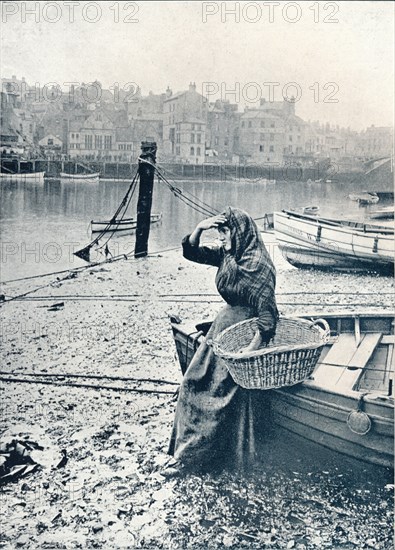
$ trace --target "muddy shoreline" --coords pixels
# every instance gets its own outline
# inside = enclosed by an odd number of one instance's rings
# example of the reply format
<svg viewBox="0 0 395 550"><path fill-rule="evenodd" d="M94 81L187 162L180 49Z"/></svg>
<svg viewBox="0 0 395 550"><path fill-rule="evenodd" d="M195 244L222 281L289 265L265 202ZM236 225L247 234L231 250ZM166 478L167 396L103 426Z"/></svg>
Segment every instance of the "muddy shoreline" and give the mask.
<svg viewBox="0 0 395 550"><path fill-rule="evenodd" d="M123 380L111 380L114 390L8 382L0 383L3 413L2 438L33 439L45 448L45 463L37 472L2 487L2 533L0 541L3 548L243 548L392 548L392 500L391 477L386 471L373 479L362 464L358 476L351 479L349 466L342 472L342 460L323 469L314 459L307 469L303 458L296 459L292 477L282 467L275 469L268 458L254 478L235 473L192 475L169 481L159 474L165 459L175 406L174 385L154 382L158 379L178 383L181 378L168 318L202 321L212 318L222 305L214 286L215 269L189 263L178 250L137 260L122 261L86 269L67 279L62 275L4 285L1 291L9 298L51 282L22 301L16 300L2 305L2 371L10 374L47 373L138 378L155 381L128 381L128 388L170 392L156 393L125 392ZM333 311L393 310L394 281L389 277L298 271L276 257L278 306L282 314ZM56 467L62 455L68 457L63 467ZM99 378L88 382L100 386Z"/></svg>

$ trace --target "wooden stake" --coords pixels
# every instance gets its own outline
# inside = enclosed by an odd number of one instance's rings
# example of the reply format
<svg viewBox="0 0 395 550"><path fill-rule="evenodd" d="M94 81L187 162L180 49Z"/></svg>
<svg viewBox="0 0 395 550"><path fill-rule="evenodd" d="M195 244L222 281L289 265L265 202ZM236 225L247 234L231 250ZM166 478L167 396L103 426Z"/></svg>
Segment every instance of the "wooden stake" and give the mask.
<svg viewBox="0 0 395 550"><path fill-rule="evenodd" d="M139 175L140 179L139 188L139 194L137 208L137 226L136 231L135 258L147 256L148 252L148 242L150 227L150 223L152 200L153 186L155 171L154 165L156 160L156 156L157 146L155 142L142 142L141 147L142 151L140 156L139 165ZM145 159L149 162L144 162Z"/></svg>

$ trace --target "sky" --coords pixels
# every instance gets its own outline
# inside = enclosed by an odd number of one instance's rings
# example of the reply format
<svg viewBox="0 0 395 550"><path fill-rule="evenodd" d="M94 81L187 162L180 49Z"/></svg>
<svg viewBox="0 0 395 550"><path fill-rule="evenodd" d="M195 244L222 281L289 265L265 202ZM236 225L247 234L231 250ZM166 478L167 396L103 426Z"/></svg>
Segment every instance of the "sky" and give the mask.
<svg viewBox="0 0 395 550"><path fill-rule="evenodd" d="M394 3L369 1L311 2L200 2L147 1L139 2L55 2L2 2L1 73L3 77L24 76L29 84L55 82L67 90L70 82L90 82L98 79L106 88L118 83L121 89L132 82L139 85L143 94L164 92L168 85L174 92L186 89L191 81L212 100L222 98L238 104L241 111L246 105L253 107L260 98L280 100L284 95L296 97L296 113L305 120L319 120L361 131L369 125L393 126L394 85Z"/></svg>

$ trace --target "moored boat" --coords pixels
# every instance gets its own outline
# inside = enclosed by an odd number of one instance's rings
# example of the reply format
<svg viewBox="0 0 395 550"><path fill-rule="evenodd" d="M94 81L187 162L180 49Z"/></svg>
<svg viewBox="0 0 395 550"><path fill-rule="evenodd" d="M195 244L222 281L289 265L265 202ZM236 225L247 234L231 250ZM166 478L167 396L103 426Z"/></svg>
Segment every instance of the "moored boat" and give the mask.
<svg viewBox="0 0 395 550"><path fill-rule="evenodd" d="M284 257L288 262L296 267L307 268L331 269L345 271L373 271L381 273L391 273L394 268L394 229L373 223L368 224L352 221L328 219L289 211L274 212L274 230L279 247Z"/></svg>
<svg viewBox="0 0 395 550"><path fill-rule="evenodd" d="M318 206L307 206L303 208L303 213L305 214L314 215L318 214L319 208Z"/></svg>
<svg viewBox="0 0 395 550"><path fill-rule="evenodd" d="M100 176L100 172L90 173L78 173L74 174L61 172L60 174L60 178L63 179L77 181L83 181L96 182L98 181Z"/></svg>
<svg viewBox="0 0 395 550"><path fill-rule="evenodd" d="M0 179L11 182L29 182L43 184L44 182L44 176L45 172L34 172L18 173L4 172L0 172Z"/></svg>
<svg viewBox="0 0 395 550"><path fill-rule="evenodd" d="M349 195L349 199L357 202L362 205L372 204L376 204L379 200L379 196L374 192L363 192L359 194L351 194Z"/></svg>
<svg viewBox="0 0 395 550"><path fill-rule="evenodd" d="M91 222L91 229L92 233L103 232L123 232L132 231L136 229L137 225L137 218L124 218L121 220L95 221L93 219ZM155 213L157 214L152 214L150 219L151 223L158 223L162 218L162 213Z"/></svg>
<svg viewBox="0 0 395 550"><path fill-rule="evenodd" d="M387 206L389 207L385 207L379 208L375 210L370 210L369 215L370 219L378 219L385 220L394 219L394 206Z"/></svg>
<svg viewBox="0 0 395 550"><path fill-rule="evenodd" d="M290 387L265 391L265 396L270 401L271 419L275 425L329 448L362 461L386 467L393 467L394 455L394 395L393 384L394 316L386 312L370 313L337 313L321 314L305 316L310 319L323 318L328 322L333 335L323 349L311 379ZM209 324L195 325L191 323L171 324L181 370L185 372Z"/></svg>

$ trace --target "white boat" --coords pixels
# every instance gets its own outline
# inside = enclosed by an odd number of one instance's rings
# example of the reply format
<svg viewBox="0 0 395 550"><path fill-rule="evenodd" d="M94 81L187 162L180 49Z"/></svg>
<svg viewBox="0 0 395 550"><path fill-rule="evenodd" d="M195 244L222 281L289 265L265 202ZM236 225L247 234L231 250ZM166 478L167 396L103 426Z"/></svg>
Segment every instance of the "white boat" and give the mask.
<svg viewBox="0 0 395 550"><path fill-rule="evenodd" d="M92 233L105 232L126 232L135 230L137 226L137 218L125 218L121 220L97 221L91 220L91 229ZM158 213L154 214L151 214L151 223L158 223L162 218L162 213Z"/></svg>
<svg viewBox="0 0 395 550"><path fill-rule="evenodd" d="M394 229L372 223L368 224L351 221L335 220L301 214L289 211L274 212L274 230L279 247L285 259L291 264L297 267L306 268L334 269L344 271L371 271L392 273L394 266Z"/></svg>
<svg viewBox="0 0 395 550"><path fill-rule="evenodd" d="M318 206L307 206L303 208L303 213L305 214L314 215L318 214L319 208Z"/></svg>
<svg viewBox="0 0 395 550"><path fill-rule="evenodd" d="M379 196L374 192L361 192L363 193L355 194L351 194L349 195L349 199L357 202L362 205L367 204L375 204L380 201L379 200Z"/></svg>
<svg viewBox="0 0 395 550"><path fill-rule="evenodd" d="M317 315L305 316L311 319L317 317L324 318L329 324L332 336L324 347L311 378L294 386L271 390L262 390L262 406L269 404L268 418L271 424L338 452L361 461L393 469L394 461L394 365L393 361L394 345L394 328L393 315L385 311L374 313L349 311L340 313L321 312ZM172 329L182 373L184 374L210 323L172 323Z"/></svg>
<svg viewBox="0 0 395 550"><path fill-rule="evenodd" d="M83 181L96 182L98 181L100 176L100 172L92 173L85 173L83 174L79 173L73 174L61 172L60 174L60 178L63 179L71 180L76 181Z"/></svg>
<svg viewBox="0 0 395 550"><path fill-rule="evenodd" d="M34 183L43 184L44 182L44 176L45 172L38 172L16 173L0 172L0 179L11 182L30 182Z"/></svg>

